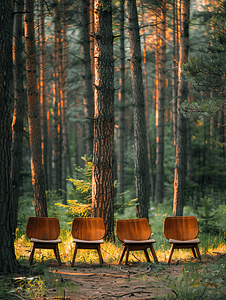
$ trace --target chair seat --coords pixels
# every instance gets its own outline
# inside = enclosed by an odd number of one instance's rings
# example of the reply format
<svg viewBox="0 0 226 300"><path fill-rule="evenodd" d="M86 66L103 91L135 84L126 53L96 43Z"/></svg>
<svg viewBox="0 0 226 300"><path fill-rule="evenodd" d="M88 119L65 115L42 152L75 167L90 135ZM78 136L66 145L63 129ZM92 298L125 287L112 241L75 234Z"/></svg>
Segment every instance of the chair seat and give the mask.
<svg viewBox="0 0 226 300"><path fill-rule="evenodd" d="M104 240L102 239L98 240L94 240L90 241L91 240L87 240L75 239L74 237L73 242L77 243L90 244L88 243L93 244L100 244L104 243Z"/></svg>
<svg viewBox="0 0 226 300"><path fill-rule="evenodd" d="M138 240L130 240L124 239L124 243L133 244L141 244L154 243L157 242L153 239L145 240L138 241L140 240L136 241Z"/></svg>
<svg viewBox="0 0 226 300"><path fill-rule="evenodd" d="M62 240L61 239L49 240L45 240L33 238L30 239L31 242L44 243L49 243L47 244L54 243L62 243Z"/></svg>
<svg viewBox="0 0 226 300"><path fill-rule="evenodd" d="M187 240L183 241L181 240L169 239L169 243L172 244L196 244L200 243L200 240L199 239Z"/></svg>

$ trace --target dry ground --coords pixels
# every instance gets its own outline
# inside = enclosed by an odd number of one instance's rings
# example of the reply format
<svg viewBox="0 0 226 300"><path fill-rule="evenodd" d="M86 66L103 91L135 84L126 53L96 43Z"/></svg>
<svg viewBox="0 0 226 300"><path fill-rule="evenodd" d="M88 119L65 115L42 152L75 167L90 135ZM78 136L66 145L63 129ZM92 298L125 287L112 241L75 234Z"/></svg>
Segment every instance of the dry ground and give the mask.
<svg viewBox="0 0 226 300"><path fill-rule="evenodd" d="M225 266L225 254L217 253L214 256L210 255L203 256L201 262L191 259L184 261L174 261L169 267L165 261L158 264L150 264L142 262L132 263L128 265L104 264L101 268L98 264L78 263L73 268L66 264L60 267L52 265L49 270L57 283L55 287L47 290L46 297L41 299L130 299L169 299L171 294L172 299L188 299L179 297L177 289L170 287L173 280L183 277L187 267L199 269L209 268L211 274L211 268L223 262ZM209 282L210 288L216 288L216 285ZM226 299L226 289L225 292L225 297L217 299ZM198 299L206 299L201 297Z"/></svg>

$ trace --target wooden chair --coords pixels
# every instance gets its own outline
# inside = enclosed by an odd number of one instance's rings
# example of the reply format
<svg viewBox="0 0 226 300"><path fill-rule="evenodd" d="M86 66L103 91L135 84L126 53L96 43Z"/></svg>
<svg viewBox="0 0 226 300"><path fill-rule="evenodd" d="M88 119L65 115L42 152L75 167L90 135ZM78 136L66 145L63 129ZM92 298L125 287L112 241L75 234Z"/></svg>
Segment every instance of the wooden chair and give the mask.
<svg viewBox="0 0 226 300"><path fill-rule="evenodd" d="M103 238L105 235L105 226L103 218L83 218L75 217L73 220L71 229L71 233L73 238L73 242L76 243L72 261L72 266L74 266L74 264L78 248L79 249L92 249L97 250L99 258L100 264L101 266L103 262L103 257L102 259L100 244L104 243Z"/></svg>
<svg viewBox="0 0 226 300"><path fill-rule="evenodd" d="M158 260L154 248L152 244L155 243L155 239L149 239L151 234L151 229L148 220L145 218L138 219L131 219L117 220L116 225L116 232L117 236L122 243L123 241L123 250L119 260L118 265L122 263L124 256L126 252L126 260L125 264L128 264L129 251L143 250L146 258L147 262L151 262L148 254L147 249L150 248L153 257L155 262L158 263Z"/></svg>
<svg viewBox="0 0 226 300"><path fill-rule="evenodd" d="M172 244L170 255L168 260L168 264L172 263L171 262L172 257L174 249L185 249L187 248L192 250L193 257L195 258L198 256L201 261L201 257L198 245L201 241L197 238L196 238L199 232L198 224L197 220L195 216L180 216L176 217L166 217L164 221L164 226L163 230L164 236L168 239L170 244Z"/></svg>
<svg viewBox="0 0 226 300"><path fill-rule="evenodd" d="M61 265L61 263L59 251L58 244L62 242L61 239L56 239L59 237L60 233L60 227L59 220L56 218L40 217L29 217L27 223L26 229L26 233L31 242L33 242L33 246L32 251L29 258L30 265L32 264L34 255L35 249L53 249L54 251L55 256L58 261L59 265Z"/></svg>

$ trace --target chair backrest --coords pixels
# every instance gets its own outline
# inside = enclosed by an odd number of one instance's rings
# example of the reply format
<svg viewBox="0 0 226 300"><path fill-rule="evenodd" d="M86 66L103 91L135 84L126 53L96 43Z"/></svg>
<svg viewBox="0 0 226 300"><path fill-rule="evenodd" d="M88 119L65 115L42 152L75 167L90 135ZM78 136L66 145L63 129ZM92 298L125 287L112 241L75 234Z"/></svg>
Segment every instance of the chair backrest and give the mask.
<svg viewBox="0 0 226 300"><path fill-rule="evenodd" d="M57 218L39 217L29 217L27 223L26 229L26 233L29 239L33 238L45 240L54 240L58 238L60 234L60 226L59 221Z"/></svg>
<svg viewBox="0 0 226 300"><path fill-rule="evenodd" d="M73 238L78 239L91 241L95 240L99 240L103 238L105 235L105 226L103 218L97 217L93 218L91 217L87 218L75 217L72 222L71 231Z"/></svg>
<svg viewBox="0 0 226 300"><path fill-rule="evenodd" d="M141 218L137 219L129 219L117 220L116 225L116 232L117 236L122 243L125 239L130 240L135 240L139 241L144 240L150 239L149 238L151 234L151 229L148 220L145 218Z"/></svg>
<svg viewBox="0 0 226 300"><path fill-rule="evenodd" d="M164 221L164 225L163 230L164 236L168 239L172 239L184 241L187 240L195 239L197 236L199 232L198 224L197 220L195 216L180 216L176 217L166 217Z"/></svg>

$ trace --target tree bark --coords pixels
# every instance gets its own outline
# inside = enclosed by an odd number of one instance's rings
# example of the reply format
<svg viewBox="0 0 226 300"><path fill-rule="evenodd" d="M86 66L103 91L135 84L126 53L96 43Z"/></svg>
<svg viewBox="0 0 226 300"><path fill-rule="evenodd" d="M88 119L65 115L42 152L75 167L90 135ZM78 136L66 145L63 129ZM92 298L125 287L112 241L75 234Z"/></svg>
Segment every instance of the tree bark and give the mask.
<svg viewBox="0 0 226 300"><path fill-rule="evenodd" d="M12 221L14 227L13 232L15 232L17 227L18 203L20 193L19 189L21 181L20 178L20 174L22 162L22 150L23 128L24 106L25 102L24 100L23 77L23 60L22 55L23 51L22 42L22 15L17 13L14 17L14 32L13 45L14 79L14 109L12 127L12 137L11 160L11 168L13 192L12 196L13 208L13 215L14 217ZM19 0L21 1L16 2L14 8L15 12L23 12L23 0Z"/></svg>
<svg viewBox="0 0 226 300"><path fill-rule="evenodd" d="M31 156L31 164L32 182L34 198L35 210L36 216L47 217L47 208L45 190L44 177L42 165L41 152L41 144L40 123L40 119L39 110L36 92L36 70L35 47L34 24L33 18L34 16L33 9L34 11L34 0L25 0L25 40L26 62L27 93L28 103L28 115L29 133Z"/></svg>
<svg viewBox="0 0 226 300"><path fill-rule="evenodd" d="M113 47L112 22L112 5L111 0L94 0L95 22L94 58L95 76L94 109L94 133L93 156L92 183L92 216L97 217L103 217L105 222L106 232L106 238L111 239L114 234L114 187L113 183L114 179L113 173L114 155L114 70Z"/></svg>
<svg viewBox="0 0 226 300"><path fill-rule="evenodd" d="M157 204L163 202L164 196L164 119L165 113L164 115L165 109L165 71L166 49L165 37L166 35L166 0L161 0L160 23L160 27L159 48L160 52L159 59L159 93L158 101L156 107L156 175L155 196L155 200Z"/></svg>
<svg viewBox="0 0 226 300"><path fill-rule="evenodd" d="M46 46L45 39L45 28L44 24L45 20L44 15L44 0L40 0L40 51L41 49L40 58L40 103L41 119L40 117L41 125L41 142L42 158L42 162L44 174L45 186L45 190L48 190L48 175L47 154L47 123L46 102L46 61L45 44Z"/></svg>
<svg viewBox="0 0 226 300"><path fill-rule="evenodd" d="M135 0L127 0L127 5L129 24L130 55L130 63L132 82L133 103L134 125L135 151L135 176L136 194L138 205L137 207L138 217L142 218L143 217L148 219L149 193L148 188L148 164L147 141L147 133L146 124L145 107L144 90L142 74L142 69L141 65L142 61L139 30L136 2Z"/></svg>
<svg viewBox="0 0 226 300"><path fill-rule="evenodd" d="M188 46L189 34L188 36L189 24L190 0L182 0L181 5L181 31L180 50L179 73L178 101L177 104L177 131L176 154L175 162L174 183L174 188L173 211L173 216L183 216L184 197L185 183L186 161L186 120L181 111L181 102L187 99L188 93L188 88L187 83L182 80L181 75L181 68L183 64L188 62Z"/></svg>
<svg viewBox="0 0 226 300"><path fill-rule="evenodd" d="M117 142L118 140L117 163L117 193L120 194L120 198L122 206L122 208L120 211L122 214L124 211L124 174L124 167L125 145L125 130L126 132L125 125L125 45L124 20L125 15L124 8L125 0L121 0L120 3L120 17L119 15L120 23L120 88L118 96L119 110L119 122L118 135Z"/></svg>
<svg viewBox="0 0 226 300"><path fill-rule="evenodd" d="M0 225L0 273L12 273L16 271L19 265L16 259L14 245L15 226L13 220L14 219L13 214L12 189L12 184L10 176L10 171L11 157L10 153L12 132L11 129L11 104L12 97L11 93L13 89L13 75L12 70L13 66L12 59L12 41L13 31L12 4L10 0L2 0L0 3L0 78L0 135L0 145L1 149L0 154L0 210L1 214Z"/></svg>
<svg viewBox="0 0 226 300"><path fill-rule="evenodd" d="M94 124L93 120L94 112L94 100L92 80L91 66L90 49L90 43L88 21L88 16L87 9L89 5L89 0L80 0L80 15L81 29L80 27L81 37L82 67L83 89L83 99L85 118L86 118L85 125L86 154L88 158L92 155L93 147Z"/></svg>

